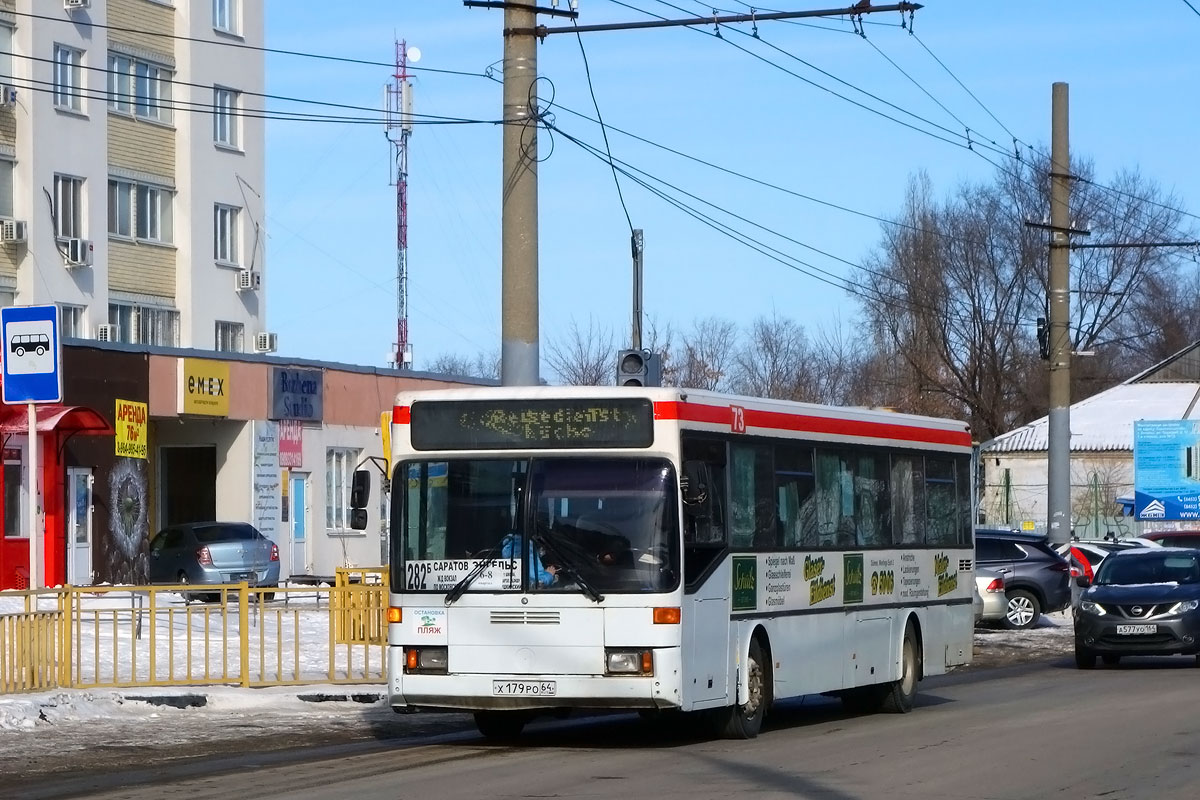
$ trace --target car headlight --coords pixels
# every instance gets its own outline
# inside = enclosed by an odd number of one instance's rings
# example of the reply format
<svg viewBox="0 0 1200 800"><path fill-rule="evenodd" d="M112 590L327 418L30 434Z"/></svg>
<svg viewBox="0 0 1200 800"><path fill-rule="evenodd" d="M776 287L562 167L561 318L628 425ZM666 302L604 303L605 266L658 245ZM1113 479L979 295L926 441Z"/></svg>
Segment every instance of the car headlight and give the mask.
<svg viewBox="0 0 1200 800"><path fill-rule="evenodd" d="M1092 614L1097 616L1101 616L1107 613L1103 607L1097 603L1089 600L1082 600L1079 605L1080 610L1084 613Z"/></svg>
<svg viewBox="0 0 1200 800"><path fill-rule="evenodd" d="M1195 610L1200 606L1200 600L1192 599L1178 602L1169 610L1168 614L1180 614Z"/></svg>

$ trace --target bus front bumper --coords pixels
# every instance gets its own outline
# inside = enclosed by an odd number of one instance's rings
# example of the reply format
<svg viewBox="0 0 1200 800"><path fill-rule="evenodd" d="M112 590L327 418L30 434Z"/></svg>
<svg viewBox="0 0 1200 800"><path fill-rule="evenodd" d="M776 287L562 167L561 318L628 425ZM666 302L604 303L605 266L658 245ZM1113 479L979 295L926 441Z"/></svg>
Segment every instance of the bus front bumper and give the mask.
<svg viewBox="0 0 1200 800"><path fill-rule="evenodd" d="M388 648L389 702L394 709L498 710L525 710L575 708L673 709L681 706L681 665L679 648L654 648L654 676L620 676L541 674L406 674L404 668L404 648L393 646Z"/></svg>

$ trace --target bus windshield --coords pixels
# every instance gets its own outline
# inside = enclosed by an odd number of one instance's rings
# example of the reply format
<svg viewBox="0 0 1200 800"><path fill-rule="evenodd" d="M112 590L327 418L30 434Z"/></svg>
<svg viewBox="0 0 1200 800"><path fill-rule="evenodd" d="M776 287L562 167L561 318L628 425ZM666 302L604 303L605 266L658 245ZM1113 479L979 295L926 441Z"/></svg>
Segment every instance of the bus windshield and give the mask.
<svg viewBox="0 0 1200 800"><path fill-rule="evenodd" d="M467 459L404 462L397 466L393 488L392 564L401 566L392 572L393 592L449 592L484 561L488 562L468 584L467 591L579 592L582 586L601 594L665 592L678 585L679 564L676 507L678 493L673 467L662 458L576 457L569 458Z"/></svg>

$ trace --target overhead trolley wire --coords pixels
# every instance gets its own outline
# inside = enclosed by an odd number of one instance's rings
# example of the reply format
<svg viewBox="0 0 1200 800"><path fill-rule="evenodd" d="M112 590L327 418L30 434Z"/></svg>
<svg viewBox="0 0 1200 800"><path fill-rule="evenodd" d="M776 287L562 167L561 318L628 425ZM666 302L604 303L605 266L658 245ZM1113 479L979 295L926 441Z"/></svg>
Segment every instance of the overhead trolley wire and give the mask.
<svg viewBox="0 0 1200 800"><path fill-rule="evenodd" d="M76 27L84 27L150 36L217 46L235 48L272 54L292 56L352 64L383 67L394 70L395 63L314 53L253 45L243 42L187 36L176 34L130 28L125 26L110 25L78 19L11 10L5 12L15 16L63 23ZM472 77L490 77L483 73L472 72L408 65L408 70Z"/></svg>

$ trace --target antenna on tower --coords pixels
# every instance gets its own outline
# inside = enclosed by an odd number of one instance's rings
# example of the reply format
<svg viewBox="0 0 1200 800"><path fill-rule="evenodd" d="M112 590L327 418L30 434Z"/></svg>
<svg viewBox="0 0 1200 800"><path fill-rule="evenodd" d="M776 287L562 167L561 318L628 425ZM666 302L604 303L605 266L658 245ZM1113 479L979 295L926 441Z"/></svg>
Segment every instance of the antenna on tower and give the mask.
<svg viewBox="0 0 1200 800"><path fill-rule="evenodd" d="M385 117L386 135L391 147L391 158L389 185L396 186L397 236L397 317L396 340L392 347L390 362L394 368L409 369L413 363L412 348L408 338L407 287L408 282L407 245L407 211L408 139L412 132L413 110L413 96L407 68L409 62L418 62L421 53L416 47L408 48L404 40L395 42L396 59L393 80L386 88L386 113Z"/></svg>

